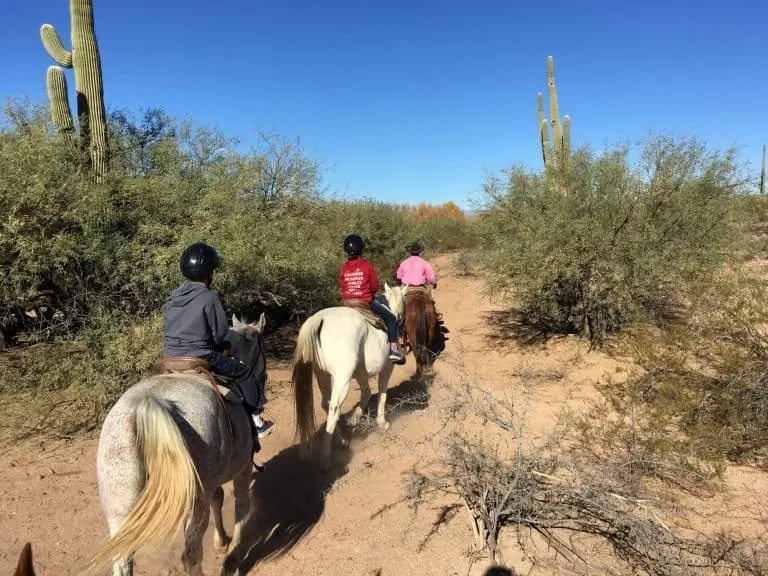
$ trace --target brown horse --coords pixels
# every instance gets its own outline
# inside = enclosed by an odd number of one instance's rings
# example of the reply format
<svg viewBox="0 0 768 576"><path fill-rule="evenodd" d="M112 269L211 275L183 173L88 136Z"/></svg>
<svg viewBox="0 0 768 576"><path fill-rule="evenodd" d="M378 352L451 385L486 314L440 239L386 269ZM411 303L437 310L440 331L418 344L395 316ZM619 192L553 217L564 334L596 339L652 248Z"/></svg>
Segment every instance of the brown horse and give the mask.
<svg viewBox="0 0 768 576"><path fill-rule="evenodd" d="M35 574L32 562L32 556L31 543L28 542L24 547L21 553L20 557L14 576L35 576Z"/></svg>
<svg viewBox="0 0 768 576"><path fill-rule="evenodd" d="M422 374L432 373L433 355L429 347L435 336L437 329L437 314L434 302L431 296L431 290L424 286L409 286L406 293L404 332L406 344L413 352L417 365L417 373Z"/></svg>

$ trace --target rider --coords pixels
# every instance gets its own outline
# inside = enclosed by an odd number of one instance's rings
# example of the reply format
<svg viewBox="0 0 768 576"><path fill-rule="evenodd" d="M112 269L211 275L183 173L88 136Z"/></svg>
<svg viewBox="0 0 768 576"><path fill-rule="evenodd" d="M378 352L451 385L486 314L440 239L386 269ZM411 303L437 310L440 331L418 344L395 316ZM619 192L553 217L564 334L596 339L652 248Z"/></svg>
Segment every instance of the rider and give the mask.
<svg viewBox="0 0 768 576"><path fill-rule="evenodd" d="M411 286L423 286L432 285L432 287L437 288L437 281L436 276L432 267L421 255L423 247L418 241L412 243L408 248L410 255L400 263L396 275L397 279L403 284Z"/></svg>
<svg viewBox="0 0 768 576"><path fill-rule="evenodd" d="M364 242L360 235L352 234L344 238L343 247L349 258L340 269L339 278L342 299L359 299L368 303L372 311L383 319L386 323L390 346L389 358L396 364L404 364L406 360L399 347L398 338L397 319L386 307L376 301L374 297L379 288L379 281L375 270L371 262L362 257Z"/></svg>
<svg viewBox="0 0 768 576"><path fill-rule="evenodd" d="M266 379L266 366L260 366L260 374L255 378L251 367L241 360L224 355L222 351L229 348L227 338L230 328L228 319L217 294L210 289L214 271L219 267L221 260L219 253L214 247L204 243L195 243L186 248L181 256L180 263L181 272L187 280L174 290L166 300L164 307L164 342L163 353L165 357L199 357L207 362L212 373L233 377L242 392L246 409L250 414L255 444L273 431L273 423L261 417L266 400L264 390Z"/></svg>

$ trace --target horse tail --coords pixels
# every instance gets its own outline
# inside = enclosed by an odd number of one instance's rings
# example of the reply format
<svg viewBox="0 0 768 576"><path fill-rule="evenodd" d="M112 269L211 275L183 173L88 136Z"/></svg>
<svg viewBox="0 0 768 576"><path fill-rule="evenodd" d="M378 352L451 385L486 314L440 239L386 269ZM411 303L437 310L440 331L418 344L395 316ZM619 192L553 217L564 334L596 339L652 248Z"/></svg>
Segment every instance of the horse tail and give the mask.
<svg viewBox="0 0 768 576"><path fill-rule="evenodd" d="M126 517L116 533L92 556L81 576L97 574L102 567L122 557L131 556L139 549L149 544L160 546L173 538L181 524L191 514L197 498L200 479L184 438L172 415L170 405L149 393L139 399L135 409L136 447L145 472L145 485L138 500Z"/></svg>
<svg viewBox="0 0 768 576"><path fill-rule="evenodd" d="M293 361L292 380L294 391L294 397L296 424L296 434L301 443L309 443L316 430L316 424L314 414L314 399L312 386L313 372L313 365L318 363L319 334L323 324L323 317L314 314L304 322L299 332Z"/></svg>
<svg viewBox="0 0 768 576"><path fill-rule="evenodd" d="M429 346L426 316L427 315L424 297L420 296L417 300L419 304L417 311L416 326L416 340L418 344L417 354L418 354L419 363L426 365L428 362L428 357L429 353L428 344Z"/></svg>

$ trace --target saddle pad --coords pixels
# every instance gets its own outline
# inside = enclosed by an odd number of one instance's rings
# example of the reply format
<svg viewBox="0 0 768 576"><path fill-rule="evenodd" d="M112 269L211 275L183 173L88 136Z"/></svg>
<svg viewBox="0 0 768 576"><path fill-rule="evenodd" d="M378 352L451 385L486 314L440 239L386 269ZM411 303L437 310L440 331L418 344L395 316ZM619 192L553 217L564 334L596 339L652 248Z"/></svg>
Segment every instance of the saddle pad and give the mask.
<svg viewBox="0 0 768 576"><path fill-rule="evenodd" d="M372 312L368 303L362 300L341 300L341 306L354 309L361 313L363 316L374 328L382 330L386 332L387 328L385 323L382 318Z"/></svg>

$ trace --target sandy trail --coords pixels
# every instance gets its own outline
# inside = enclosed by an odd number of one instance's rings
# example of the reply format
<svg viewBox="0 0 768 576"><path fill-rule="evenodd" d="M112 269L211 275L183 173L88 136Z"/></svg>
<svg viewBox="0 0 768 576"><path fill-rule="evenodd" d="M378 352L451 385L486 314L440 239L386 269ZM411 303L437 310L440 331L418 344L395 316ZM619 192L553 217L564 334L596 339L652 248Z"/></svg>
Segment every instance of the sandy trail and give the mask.
<svg viewBox="0 0 768 576"><path fill-rule="evenodd" d="M466 516L459 514L439 528L436 535L424 543L440 511L438 506L414 511L401 501L405 475L439 450L428 438L438 425L435 407L447 398L440 379L453 378L457 359L483 385L498 391L514 388L522 375L531 387L515 391L522 396L528 434L534 438L548 432L563 404L578 409L596 395L592 384L606 374L617 370L619 363L598 352L590 352L574 338L560 338L535 347L524 347L497 336L508 327L506 316L481 296L482 280L452 274L450 257L444 255L434 261L440 278L436 299L447 329L446 349L435 365L439 376L428 390L429 404L389 415L392 426L389 433L355 434L348 450L337 449L337 467L328 475L319 475L311 465L301 461L293 441L293 417L287 366L270 366L269 414L277 423L277 430L264 444L260 457L267 469L255 479L256 514L246 536L255 545L242 572L261 576L308 575L435 575L481 575L484 563L475 564L468 573L467 552L473 540ZM2 478L0 485L0 574L11 574L24 542L32 541L38 576L64 575L108 534L98 501L95 477L95 456L96 436L65 443L37 442L11 448L0 455ZM718 497L710 506L726 506L735 515L749 513L756 498L766 501L768 490L765 474L736 467L729 472L729 484L742 487L736 495ZM181 551L179 540L168 552L138 556L136 574L183 574L179 559ZM396 367L390 386L390 404L412 392L425 392L423 385L413 380L414 362L410 355L406 366ZM205 539L204 573L218 574L221 558L214 553L210 527ZM503 542L504 556L525 574L529 566L520 560L511 542ZM234 505L227 485L224 515L226 527L231 530ZM348 412L360 396L355 385L343 408Z"/></svg>

